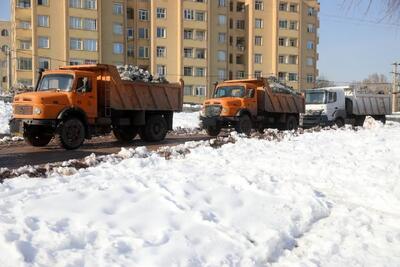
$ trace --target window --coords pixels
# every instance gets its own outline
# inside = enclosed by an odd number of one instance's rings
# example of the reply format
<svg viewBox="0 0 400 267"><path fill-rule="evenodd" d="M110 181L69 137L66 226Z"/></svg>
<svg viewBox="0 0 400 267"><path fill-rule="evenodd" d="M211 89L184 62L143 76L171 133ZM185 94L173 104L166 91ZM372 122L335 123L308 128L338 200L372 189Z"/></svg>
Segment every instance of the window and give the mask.
<svg viewBox="0 0 400 267"><path fill-rule="evenodd" d="M226 33L218 33L218 42L221 44L225 44L226 42Z"/></svg>
<svg viewBox="0 0 400 267"><path fill-rule="evenodd" d="M156 15L158 19L165 19L166 17L166 8L157 8Z"/></svg>
<svg viewBox="0 0 400 267"><path fill-rule="evenodd" d="M205 96L206 87L204 86L196 86L194 92L195 90L194 95L197 96Z"/></svg>
<svg viewBox="0 0 400 267"><path fill-rule="evenodd" d="M166 47L162 46L157 46L157 51L156 49L157 53L157 57L166 57Z"/></svg>
<svg viewBox="0 0 400 267"><path fill-rule="evenodd" d="M184 19L187 20L194 20L194 11L189 9L185 9L184 12Z"/></svg>
<svg viewBox="0 0 400 267"><path fill-rule="evenodd" d="M298 62L298 56L296 55L290 55L289 58L289 64L297 64Z"/></svg>
<svg viewBox="0 0 400 267"><path fill-rule="evenodd" d="M279 46L286 46L286 39L281 37L280 37L278 42L279 44Z"/></svg>
<svg viewBox="0 0 400 267"><path fill-rule="evenodd" d="M237 29L241 29L244 30L245 28L245 21L243 20L237 20L236 23L236 27Z"/></svg>
<svg viewBox="0 0 400 267"><path fill-rule="evenodd" d="M254 73L254 77L257 78L261 78L262 76L262 71L255 71Z"/></svg>
<svg viewBox="0 0 400 267"><path fill-rule="evenodd" d="M223 51L221 50L217 52L217 57L218 61L225 62L226 60L226 51Z"/></svg>
<svg viewBox="0 0 400 267"><path fill-rule="evenodd" d="M31 6L30 1L32 0L18 0L17 3L17 7L20 8L30 8Z"/></svg>
<svg viewBox="0 0 400 267"><path fill-rule="evenodd" d="M84 49L84 50L89 51L97 51L97 40L93 39L87 39L83 41Z"/></svg>
<svg viewBox="0 0 400 267"><path fill-rule="evenodd" d="M139 58L149 58L149 47L144 46L140 46L142 47L139 47L139 53L138 51L139 55L138 54Z"/></svg>
<svg viewBox="0 0 400 267"><path fill-rule="evenodd" d="M290 21L290 25L289 26L290 30L297 30L298 29L298 25L297 21Z"/></svg>
<svg viewBox="0 0 400 267"><path fill-rule="evenodd" d="M40 57L38 61L39 61L39 68L44 69L50 69L50 60L51 59L47 58Z"/></svg>
<svg viewBox="0 0 400 267"><path fill-rule="evenodd" d="M157 37L160 38L165 38L167 37L167 33L166 28L161 27L157 27Z"/></svg>
<svg viewBox="0 0 400 267"><path fill-rule="evenodd" d="M245 72L243 71L237 71L236 76L238 79L242 79L245 78Z"/></svg>
<svg viewBox="0 0 400 267"><path fill-rule="evenodd" d="M312 7L308 7L308 16L314 16L315 14L315 9Z"/></svg>
<svg viewBox="0 0 400 267"><path fill-rule="evenodd" d="M255 0L255 10L264 10L264 4L262 0Z"/></svg>
<svg viewBox="0 0 400 267"><path fill-rule="evenodd" d="M314 49L314 42L312 41L307 41L307 49L311 50Z"/></svg>
<svg viewBox="0 0 400 267"><path fill-rule="evenodd" d="M70 62L69 62L71 66L78 65L82 65L84 61L81 59L70 59Z"/></svg>
<svg viewBox="0 0 400 267"><path fill-rule="evenodd" d="M193 58L193 48L184 48L184 57L187 58Z"/></svg>
<svg viewBox="0 0 400 267"><path fill-rule="evenodd" d="M123 33L123 25L119 23L114 23L113 26L113 33L117 35L122 35Z"/></svg>
<svg viewBox="0 0 400 267"><path fill-rule="evenodd" d="M306 62L307 66L314 66L314 59L311 57L307 57Z"/></svg>
<svg viewBox="0 0 400 267"><path fill-rule="evenodd" d="M23 29L31 29L31 22L29 21L19 21L18 28Z"/></svg>
<svg viewBox="0 0 400 267"><path fill-rule="evenodd" d="M298 80L298 76L297 73L289 73L288 78L289 76L288 80L291 81L297 81Z"/></svg>
<svg viewBox="0 0 400 267"><path fill-rule="evenodd" d="M261 64L262 62L262 54L255 54L254 57L254 63L257 64Z"/></svg>
<svg viewBox="0 0 400 267"><path fill-rule="evenodd" d="M82 27L82 19L77 17L70 17L70 28L73 29L81 29Z"/></svg>
<svg viewBox="0 0 400 267"><path fill-rule="evenodd" d="M263 42L263 40L262 36L255 36L255 45L258 46L262 46Z"/></svg>
<svg viewBox="0 0 400 267"><path fill-rule="evenodd" d="M32 44L31 40L19 40L19 48L23 50L30 50L32 46ZM5 51L4 48L2 48L3 52Z"/></svg>
<svg viewBox="0 0 400 267"><path fill-rule="evenodd" d="M218 79L221 80L225 80L226 78L226 70L224 69L218 69Z"/></svg>
<svg viewBox="0 0 400 267"><path fill-rule="evenodd" d="M298 44L297 39L293 38L292 38L290 39L289 40L289 46L293 47L297 47L297 42Z"/></svg>
<svg viewBox="0 0 400 267"><path fill-rule="evenodd" d="M92 10L96 9L96 0L84 0L84 8L87 9L94 9Z"/></svg>
<svg viewBox="0 0 400 267"><path fill-rule="evenodd" d="M49 27L49 16L43 15L38 15L38 27Z"/></svg>
<svg viewBox="0 0 400 267"><path fill-rule="evenodd" d="M205 59L206 57L206 50L204 49L197 48L196 51L196 58L199 59Z"/></svg>
<svg viewBox="0 0 400 267"><path fill-rule="evenodd" d="M70 41L70 49L73 50L83 50L83 43L81 39L73 38L71 38Z"/></svg>
<svg viewBox="0 0 400 267"><path fill-rule="evenodd" d="M184 95L187 96L192 96L193 94L193 86L189 85L185 85L184 88Z"/></svg>
<svg viewBox="0 0 400 267"><path fill-rule="evenodd" d="M85 18L83 22L84 26L84 29L87 30L95 31L97 28L97 23L96 19L93 19Z"/></svg>
<svg viewBox="0 0 400 267"><path fill-rule="evenodd" d="M282 11L287 11L287 3L281 2L279 5L279 10Z"/></svg>
<svg viewBox="0 0 400 267"><path fill-rule="evenodd" d="M221 7L225 7L226 5L226 0L218 0L218 6Z"/></svg>
<svg viewBox="0 0 400 267"><path fill-rule="evenodd" d="M255 19L255 28L263 28L264 24L263 26L263 20L261 19Z"/></svg>
<svg viewBox="0 0 400 267"><path fill-rule="evenodd" d="M226 16L224 15L218 15L218 24L221 25L226 25Z"/></svg>
<svg viewBox="0 0 400 267"><path fill-rule="evenodd" d="M49 4L48 0L37 0L37 5L40 6L48 6Z"/></svg>
<svg viewBox="0 0 400 267"><path fill-rule="evenodd" d="M196 30L196 40L201 41L207 40L206 39L206 32L202 30Z"/></svg>
<svg viewBox="0 0 400 267"><path fill-rule="evenodd" d="M116 15L122 15L123 13L123 5L119 3L114 3L113 6L113 13Z"/></svg>
<svg viewBox="0 0 400 267"><path fill-rule="evenodd" d="M282 55L279 55L278 62L279 60L279 64L286 64L287 63L286 60L286 56Z"/></svg>
<svg viewBox="0 0 400 267"><path fill-rule="evenodd" d="M199 77L204 77L205 75L205 68L198 67L200 68L196 68L196 69L195 73L196 71L196 76Z"/></svg>
<svg viewBox="0 0 400 267"><path fill-rule="evenodd" d="M32 70L32 58L19 58L18 61L18 70Z"/></svg>
<svg viewBox="0 0 400 267"><path fill-rule="evenodd" d="M280 20L279 23L279 28L283 29L287 29L288 25L288 24L287 20Z"/></svg>
<svg viewBox="0 0 400 267"><path fill-rule="evenodd" d="M82 4L81 5L81 0L69 0L69 7L74 8L81 8Z"/></svg>
<svg viewBox="0 0 400 267"><path fill-rule="evenodd" d="M148 10L140 9L139 10L139 20L145 21L149 20L149 12Z"/></svg>
<svg viewBox="0 0 400 267"><path fill-rule="evenodd" d="M166 76L167 74L167 69L165 65L157 65L157 75L160 76Z"/></svg>
<svg viewBox="0 0 400 267"><path fill-rule="evenodd" d="M206 19L206 17L205 12L196 11L195 18L196 21L205 21Z"/></svg>
<svg viewBox="0 0 400 267"><path fill-rule="evenodd" d="M130 57L134 57L134 46L132 44L128 44L127 49L127 56Z"/></svg>
<svg viewBox="0 0 400 267"><path fill-rule="evenodd" d="M133 39L134 37L134 32L133 28L127 28L127 38L129 39Z"/></svg>
<svg viewBox="0 0 400 267"><path fill-rule="evenodd" d="M50 37L46 37L40 36L38 38L38 48L48 48L50 47L49 38Z"/></svg>
<svg viewBox="0 0 400 267"><path fill-rule="evenodd" d="M314 83L314 76L311 74L307 74L306 81L308 83Z"/></svg>
<svg viewBox="0 0 400 267"><path fill-rule="evenodd" d="M113 53L116 54L123 54L124 52L124 45L121 43L113 43Z"/></svg>
<svg viewBox="0 0 400 267"><path fill-rule="evenodd" d="M186 67L188 66L184 67L184 76L193 76L193 67Z"/></svg>
<svg viewBox="0 0 400 267"><path fill-rule="evenodd" d="M149 37L149 32L147 28L139 28L138 37L141 39L148 39Z"/></svg>
<svg viewBox="0 0 400 267"><path fill-rule="evenodd" d="M330 103L335 103L337 100L337 93L335 92L329 92L328 94L328 98L327 102Z"/></svg>
<svg viewBox="0 0 400 267"><path fill-rule="evenodd" d="M130 8L127 8L127 19L134 19L134 9Z"/></svg>
<svg viewBox="0 0 400 267"><path fill-rule="evenodd" d="M192 39L193 39L193 30L189 29L185 29L184 32L184 39L189 39L187 40Z"/></svg>
<svg viewBox="0 0 400 267"><path fill-rule="evenodd" d="M310 33L314 33L315 31L314 24L308 24L307 27L307 32Z"/></svg>
<svg viewBox="0 0 400 267"><path fill-rule="evenodd" d="M293 3L291 5L290 3L289 10L291 12L297 12L298 10L298 5Z"/></svg>
<svg viewBox="0 0 400 267"><path fill-rule="evenodd" d="M282 81L286 81L286 79L287 73L285 72L279 72L278 75L279 80Z"/></svg>

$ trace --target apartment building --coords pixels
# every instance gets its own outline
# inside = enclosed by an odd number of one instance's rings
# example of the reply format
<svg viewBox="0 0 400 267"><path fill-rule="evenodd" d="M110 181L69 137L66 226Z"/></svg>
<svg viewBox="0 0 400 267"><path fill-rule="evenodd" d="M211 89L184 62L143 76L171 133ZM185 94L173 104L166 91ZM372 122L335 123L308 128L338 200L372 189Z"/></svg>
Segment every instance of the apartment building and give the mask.
<svg viewBox="0 0 400 267"><path fill-rule="evenodd" d="M8 21L0 21L0 94L4 89L4 91L8 90L8 74L7 55L8 52L6 52L10 49L11 45L10 28L10 22Z"/></svg>
<svg viewBox="0 0 400 267"><path fill-rule="evenodd" d="M90 64L94 63L121 64L133 64L149 70L156 75L163 75L170 81L175 82L182 78L185 82L185 102L199 103L212 94L215 82L228 79L276 76L296 89L313 87L318 73L316 64L318 59L317 46L319 21L318 17L319 3L315 0L180 0L173 1L155 0L12 0L12 42L14 83L34 84L37 75L35 71L36 67L53 68L67 64Z"/></svg>

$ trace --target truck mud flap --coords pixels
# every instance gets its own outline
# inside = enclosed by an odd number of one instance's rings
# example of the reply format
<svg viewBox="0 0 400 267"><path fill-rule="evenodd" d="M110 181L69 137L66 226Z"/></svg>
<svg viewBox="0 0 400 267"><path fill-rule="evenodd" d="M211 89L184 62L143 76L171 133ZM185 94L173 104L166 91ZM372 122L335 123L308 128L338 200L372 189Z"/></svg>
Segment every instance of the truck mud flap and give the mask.
<svg viewBox="0 0 400 267"><path fill-rule="evenodd" d="M14 119L12 119L11 121L10 119L9 125L10 129L10 133L13 135L23 135L24 127L23 121Z"/></svg>

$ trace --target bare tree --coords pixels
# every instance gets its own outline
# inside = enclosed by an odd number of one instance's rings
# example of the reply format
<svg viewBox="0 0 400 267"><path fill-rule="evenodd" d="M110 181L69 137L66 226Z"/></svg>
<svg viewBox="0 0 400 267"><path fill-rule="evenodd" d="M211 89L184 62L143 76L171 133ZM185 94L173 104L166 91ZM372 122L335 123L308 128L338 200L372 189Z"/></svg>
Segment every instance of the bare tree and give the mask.
<svg viewBox="0 0 400 267"><path fill-rule="evenodd" d="M334 82L329 80L324 76L323 75L319 77L318 78L316 81L316 85L315 83L316 88L335 87L335 83Z"/></svg>
<svg viewBox="0 0 400 267"><path fill-rule="evenodd" d="M354 7L358 8L362 5L366 4L366 8L365 12L367 13L373 8L375 8L374 4L378 3L379 5L380 3L383 8L383 18L381 19L399 19L400 17L400 0L343 0L343 3L348 5L350 7Z"/></svg>
<svg viewBox="0 0 400 267"><path fill-rule="evenodd" d="M376 73L372 73L374 74L371 74L365 79L361 81L352 83L351 86L355 88L355 89L362 90L369 92L378 93L384 93L386 94L390 92L390 89L391 85L388 79L385 75Z"/></svg>

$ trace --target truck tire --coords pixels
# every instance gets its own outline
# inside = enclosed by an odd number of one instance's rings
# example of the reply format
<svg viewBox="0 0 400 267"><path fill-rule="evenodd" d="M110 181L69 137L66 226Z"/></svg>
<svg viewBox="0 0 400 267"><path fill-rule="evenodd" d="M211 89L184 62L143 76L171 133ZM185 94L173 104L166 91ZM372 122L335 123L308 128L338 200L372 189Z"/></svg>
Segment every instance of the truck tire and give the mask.
<svg viewBox="0 0 400 267"><path fill-rule="evenodd" d="M341 118L337 118L335 121L335 125L339 128L341 128L345 126L345 123L343 119Z"/></svg>
<svg viewBox="0 0 400 267"><path fill-rule="evenodd" d="M164 140L168 130L167 129L167 123L165 119L160 115L152 115L147 121L145 127L144 125L139 133L139 134L142 140L149 142L157 142L163 140Z"/></svg>
<svg viewBox="0 0 400 267"><path fill-rule="evenodd" d="M239 133L243 133L247 135L250 135L252 128L252 122L249 116L247 115L242 115L239 119L239 120L236 125L235 130Z"/></svg>
<svg viewBox="0 0 400 267"><path fill-rule="evenodd" d="M30 145L36 147L43 147L49 144L49 143L53 137L51 134L41 132L37 130L27 130L27 132L25 132L24 137L25 142Z"/></svg>
<svg viewBox="0 0 400 267"><path fill-rule="evenodd" d="M218 136L221 131L221 128L217 126L208 126L206 129L207 134L212 137L214 137Z"/></svg>
<svg viewBox="0 0 400 267"><path fill-rule="evenodd" d="M364 124L366 117L367 116L356 116L355 119L354 126L358 126L362 127Z"/></svg>
<svg viewBox="0 0 400 267"><path fill-rule="evenodd" d="M297 118L294 116L288 116L287 121L286 121L284 129L287 130L297 130L298 128L299 123Z"/></svg>
<svg viewBox="0 0 400 267"><path fill-rule="evenodd" d="M124 127L114 127L113 129L113 133L116 139L120 142L121 142L125 143L130 142L135 138L138 133L138 128L133 126L126 126Z"/></svg>
<svg viewBox="0 0 400 267"><path fill-rule="evenodd" d="M85 139L85 128L83 122L77 118L71 118L61 122L61 123L59 127L59 142L62 147L68 150L71 150L79 148L83 143Z"/></svg>

